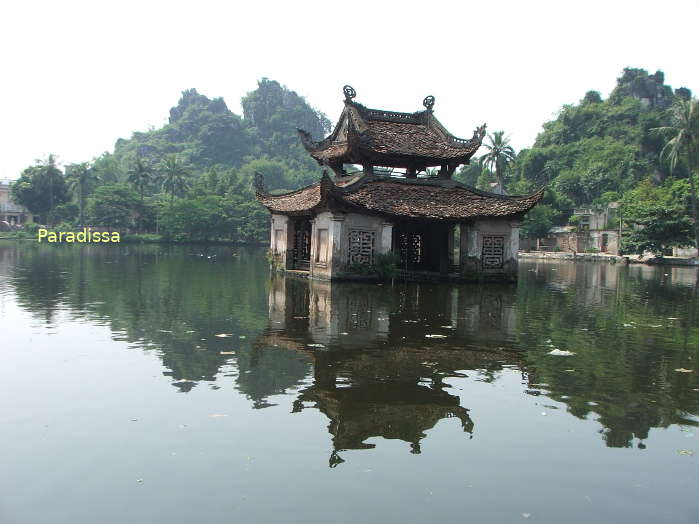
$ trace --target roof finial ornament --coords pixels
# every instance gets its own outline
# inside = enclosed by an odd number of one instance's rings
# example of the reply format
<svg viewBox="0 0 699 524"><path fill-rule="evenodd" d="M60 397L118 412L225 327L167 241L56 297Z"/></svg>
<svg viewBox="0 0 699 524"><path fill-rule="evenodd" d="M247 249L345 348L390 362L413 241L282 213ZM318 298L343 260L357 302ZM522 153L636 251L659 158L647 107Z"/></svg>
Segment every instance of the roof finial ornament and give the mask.
<svg viewBox="0 0 699 524"><path fill-rule="evenodd" d="M429 95L423 99L423 105L427 110L431 111L434 105L435 101L435 97L431 95Z"/></svg>
<svg viewBox="0 0 699 524"><path fill-rule="evenodd" d="M346 84L343 88L343 92L345 96L345 100L348 101L356 97L356 93L355 89L351 86Z"/></svg>

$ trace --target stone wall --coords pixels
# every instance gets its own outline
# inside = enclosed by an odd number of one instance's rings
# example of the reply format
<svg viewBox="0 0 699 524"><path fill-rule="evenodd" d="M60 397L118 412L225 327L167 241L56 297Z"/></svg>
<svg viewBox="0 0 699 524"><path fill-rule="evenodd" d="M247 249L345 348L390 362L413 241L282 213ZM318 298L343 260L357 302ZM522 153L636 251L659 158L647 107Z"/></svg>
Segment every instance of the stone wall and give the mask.
<svg viewBox="0 0 699 524"><path fill-rule="evenodd" d="M489 280L510 281L516 280L517 274L517 254L519 250L519 223L506 220L485 220L461 225L461 236L460 240L461 252L461 269L460 276L467 280L485 281ZM502 238L502 264L490 264L483 260L484 242L494 238Z"/></svg>
<svg viewBox="0 0 699 524"><path fill-rule="evenodd" d="M272 256L273 264L276 269L291 269L291 251L293 248L293 239L294 235L293 228L293 223L286 215L271 214L270 241L270 249Z"/></svg>
<svg viewBox="0 0 699 524"><path fill-rule="evenodd" d="M372 239L373 249L365 263L371 263L377 254L390 252L392 244L392 233L393 225L381 217L351 213L341 214L334 214L330 212L324 212L317 215L313 221L311 256L311 274L312 278L327 279L335 278L345 273L350 262L350 241L352 235L362 235L365 240Z"/></svg>

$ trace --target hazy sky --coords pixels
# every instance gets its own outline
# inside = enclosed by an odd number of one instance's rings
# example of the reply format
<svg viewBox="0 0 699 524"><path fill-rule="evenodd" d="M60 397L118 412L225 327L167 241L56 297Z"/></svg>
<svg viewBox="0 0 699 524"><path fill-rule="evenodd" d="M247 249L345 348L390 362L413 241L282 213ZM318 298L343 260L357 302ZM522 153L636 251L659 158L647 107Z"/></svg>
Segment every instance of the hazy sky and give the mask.
<svg viewBox="0 0 699 524"><path fill-rule="evenodd" d="M449 2L435 1L253 2L173 1L16 1L0 7L0 65L2 69L0 131L0 178L14 178L35 159L54 153L65 163L88 160L112 148L116 139L166 122L169 108L177 103L182 90L192 87L210 97L223 96L231 110L240 114L240 99L262 76L274 79L294 90L335 121L342 108L342 85L350 83L358 93L357 100L367 106L404 111L422 110L421 100L430 93L436 97L435 113L454 135L469 137L476 125L487 122L489 130L505 129L517 149L530 146L540 128L563 104L576 102L592 88L607 96L624 66L664 70L667 84L699 90L696 29L699 18L699 1L511 1Z"/></svg>

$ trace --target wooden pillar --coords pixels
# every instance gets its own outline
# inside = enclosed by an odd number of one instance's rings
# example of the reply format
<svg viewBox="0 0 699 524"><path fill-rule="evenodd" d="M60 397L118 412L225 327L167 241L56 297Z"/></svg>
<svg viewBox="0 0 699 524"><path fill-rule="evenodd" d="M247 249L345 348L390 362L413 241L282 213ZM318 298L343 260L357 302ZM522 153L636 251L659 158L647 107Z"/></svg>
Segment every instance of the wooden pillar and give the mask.
<svg viewBox="0 0 699 524"><path fill-rule="evenodd" d="M439 269L441 277L445 277L448 275L449 257L448 251L449 247L448 237L449 229L449 224L443 224L439 226L438 242L439 240Z"/></svg>
<svg viewBox="0 0 699 524"><path fill-rule="evenodd" d="M442 164L440 168L439 177L441 179L445 179L449 178L448 169L448 165L446 164Z"/></svg>
<svg viewBox="0 0 699 524"><path fill-rule="evenodd" d="M408 167L406 171L406 178L416 178L416 169L413 165L413 167Z"/></svg>

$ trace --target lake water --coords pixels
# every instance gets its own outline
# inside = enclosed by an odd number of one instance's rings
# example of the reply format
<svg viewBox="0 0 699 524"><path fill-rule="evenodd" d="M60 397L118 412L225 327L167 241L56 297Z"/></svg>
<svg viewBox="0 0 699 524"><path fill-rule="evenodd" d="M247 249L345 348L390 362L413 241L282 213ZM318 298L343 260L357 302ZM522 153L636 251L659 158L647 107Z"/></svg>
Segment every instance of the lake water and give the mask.
<svg viewBox="0 0 699 524"><path fill-rule="evenodd" d="M323 523L534 522L695 523L699 521L699 329L697 269L559 262L522 262L518 285L458 286L396 283L392 285L312 282L270 275L262 249L190 246L40 246L34 243L0 242L0 523Z"/></svg>

